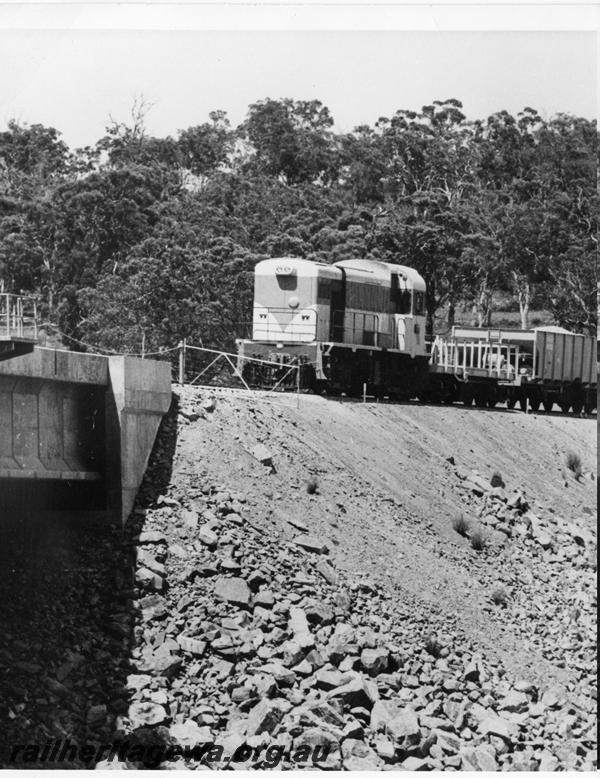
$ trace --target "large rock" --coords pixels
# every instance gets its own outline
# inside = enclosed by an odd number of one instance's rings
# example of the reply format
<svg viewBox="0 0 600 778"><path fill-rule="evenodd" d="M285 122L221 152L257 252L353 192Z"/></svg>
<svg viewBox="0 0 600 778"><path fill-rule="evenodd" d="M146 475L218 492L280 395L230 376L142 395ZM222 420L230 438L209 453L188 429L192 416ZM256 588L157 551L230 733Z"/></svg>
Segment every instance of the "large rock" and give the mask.
<svg viewBox="0 0 600 778"><path fill-rule="evenodd" d="M169 734L179 746L184 746L194 747L195 745L212 742L211 732L210 727L200 727L196 722L191 719L187 719L182 723L177 723L170 726L169 730Z"/></svg>
<svg viewBox="0 0 600 778"><path fill-rule="evenodd" d="M392 700L383 700L379 699L374 704L371 711L370 720L370 727L374 732L384 731L390 721L402 711L402 707Z"/></svg>
<svg viewBox="0 0 600 778"><path fill-rule="evenodd" d="M418 718L413 709L406 707L386 724L386 732L400 748L406 749L418 745L421 739L421 731Z"/></svg>
<svg viewBox="0 0 600 778"><path fill-rule="evenodd" d="M213 547L217 545L218 541L218 535L211 529L206 525L202 525L198 532L198 537L201 542L205 545L209 547Z"/></svg>
<svg viewBox="0 0 600 778"><path fill-rule="evenodd" d="M169 717L164 707L155 703L149 702L136 702L129 706L128 717L134 730L140 727L159 725Z"/></svg>
<svg viewBox="0 0 600 778"><path fill-rule="evenodd" d="M156 594L145 596L140 602L142 612L142 619L145 621L157 620L162 618L167 615L168 611L167 602L165 598Z"/></svg>
<svg viewBox="0 0 600 778"><path fill-rule="evenodd" d="M364 648L360 655L361 664L364 669L369 675L374 676L384 672L388 669L389 657L389 651L382 648Z"/></svg>
<svg viewBox="0 0 600 778"><path fill-rule="evenodd" d="M244 579L237 577L228 578L226 577L218 577L215 583L215 596L222 600L243 606L247 606L250 600L251 594L249 587Z"/></svg>
<svg viewBox="0 0 600 778"><path fill-rule="evenodd" d="M248 736L257 735L265 732L271 733L282 719L285 714L291 707L287 701L279 700L270 700L266 699L258 703L250 712L247 723L247 728L246 732Z"/></svg>
<svg viewBox="0 0 600 778"><path fill-rule="evenodd" d="M141 567L136 570L135 579L136 584L142 588L157 591L162 591L164 584L164 580L160 575L145 567Z"/></svg>
<svg viewBox="0 0 600 778"><path fill-rule="evenodd" d="M492 714L479 722L478 731L483 735L489 734L501 737L510 742L515 738L518 730L517 726L513 723L499 716Z"/></svg>
<svg viewBox="0 0 600 778"><path fill-rule="evenodd" d="M267 465L272 465L273 453L263 444L256 444L252 450L252 456L258 461L262 464Z"/></svg>
<svg viewBox="0 0 600 778"><path fill-rule="evenodd" d="M345 681L345 677L343 673L334 668L328 669L324 667L316 671L314 675L316 686L327 691L342 686Z"/></svg>
<svg viewBox="0 0 600 778"><path fill-rule="evenodd" d="M157 676L163 676L170 677L176 674L182 663L182 659L174 655L168 647L163 644L153 652L150 648L145 649L142 654L141 671Z"/></svg>
<svg viewBox="0 0 600 778"><path fill-rule="evenodd" d="M342 755L343 765L345 769L350 771L357 770L361 771L372 770L378 770L382 768L384 763L377 753L361 740L348 738L342 742Z"/></svg>
<svg viewBox="0 0 600 778"><path fill-rule="evenodd" d="M353 673L350 681L343 685L329 692L327 696L332 699L339 699L343 704L349 708L361 707L370 710L373 706L379 696L375 683L367 680L360 673Z"/></svg>
<svg viewBox="0 0 600 778"><path fill-rule="evenodd" d="M183 651L185 651L195 656L201 656L204 652L206 648L206 642L193 637L192 637L181 634L177 636L177 641Z"/></svg>
<svg viewBox="0 0 600 778"><path fill-rule="evenodd" d="M309 534L296 536L294 539L295 544L303 548L308 551L319 554L327 554L329 550L326 544L321 540Z"/></svg>
<svg viewBox="0 0 600 778"><path fill-rule="evenodd" d="M515 713L521 713L527 711L529 704L529 699L525 693L513 690L502 699L499 704L498 709L504 711Z"/></svg>
<svg viewBox="0 0 600 778"><path fill-rule="evenodd" d="M315 727L306 730L293 741L292 755L297 757L301 754L308 756L308 760L298 764L298 767L312 765L319 769L340 770L342 765L339 741L335 736L321 728Z"/></svg>
<svg viewBox="0 0 600 778"><path fill-rule="evenodd" d="M315 566L315 570L331 585L336 585L339 579L337 573L328 561L324 559L320 559Z"/></svg>
<svg viewBox="0 0 600 778"><path fill-rule="evenodd" d="M304 612L309 623L315 625L325 625L330 623L333 619L333 609L327 604L317 600L310 600L304 603Z"/></svg>
<svg viewBox="0 0 600 778"><path fill-rule="evenodd" d="M491 746L482 745L475 747L463 747L459 753L461 760L461 769L464 771L475 771L494 772L498 771L499 767L496 760L493 748Z"/></svg>

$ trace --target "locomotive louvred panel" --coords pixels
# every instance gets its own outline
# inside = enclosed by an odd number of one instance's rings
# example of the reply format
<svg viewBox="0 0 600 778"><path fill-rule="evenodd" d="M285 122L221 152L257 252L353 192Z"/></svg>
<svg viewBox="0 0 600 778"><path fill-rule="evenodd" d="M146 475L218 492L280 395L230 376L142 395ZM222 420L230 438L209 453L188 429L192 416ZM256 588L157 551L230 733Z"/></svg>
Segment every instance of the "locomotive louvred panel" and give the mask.
<svg viewBox="0 0 600 778"><path fill-rule="evenodd" d="M388 289L378 285L348 281L346 285L346 307L350 309L373 312L385 312L389 310L390 304L390 297Z"/></svg>

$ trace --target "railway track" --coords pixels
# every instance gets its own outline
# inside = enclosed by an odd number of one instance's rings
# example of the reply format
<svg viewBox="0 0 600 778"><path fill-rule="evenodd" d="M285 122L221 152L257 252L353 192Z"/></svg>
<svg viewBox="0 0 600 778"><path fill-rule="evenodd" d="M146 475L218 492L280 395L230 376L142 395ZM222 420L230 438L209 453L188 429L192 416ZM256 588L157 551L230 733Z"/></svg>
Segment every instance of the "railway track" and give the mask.
<svg viewBox="0 0 600 778"><path fill-rule="evenodd" d="M186 384L186 386L215 390L233 390L243 395L249 393L267 395L276 395L321 397L329 401L362 404L407 405L460 407L478 411L513 413L527 412L546 416L551 415L555 416L585 418L595 418L598 412L594 408L591 414L575 413L571 410L564 412L555 404L551 410L531 408L511 407L505 402L499 402L491 406L479 406L473 403L453 402L447 403L440 400L396 399L388 396L380 397L370 394L364 396L355 396L344 393L324 393L318 394L309 389L303 389L298 392L296 387L288 386L274 388L266 385L250 385L246 388L239 381L219 382L218 384L202 383Z"/></svg>

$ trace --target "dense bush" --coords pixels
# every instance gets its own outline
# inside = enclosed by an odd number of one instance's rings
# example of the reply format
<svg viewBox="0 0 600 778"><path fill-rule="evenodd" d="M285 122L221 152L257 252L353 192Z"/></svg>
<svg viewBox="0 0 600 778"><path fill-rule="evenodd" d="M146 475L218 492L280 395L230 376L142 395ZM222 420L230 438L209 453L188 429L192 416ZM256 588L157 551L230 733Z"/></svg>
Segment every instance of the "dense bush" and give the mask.
<svg viewBox="0 0 600 778"><path fill-rule="evenodd" d="M228 347L245 332L251 313L253 267L261 258L286 254L328 261L360 255L417 267L429 286L426 300L429 332L445 328L459 306L471 308L474 322L488 324L495 306L517 311L521 326L528 326L531 310L547 310L556 323L577 331L596 332L595 239L597 228L596 153L596 123L563 114L545 120L529 107L514 117L503 110L483 121L467 121L458 100L437 101L416 113L403 110L349 133L334 133L332 116L320 102L285 100L263 100L250 106L245 122L233 129L223 111L211 112L208 121L162 139L146 135L143 105L134 107L131 126L113 123L94 147L70 151L55 128L11 122L0 136L0 277L8 290L36 293L45 322L77 348L77 340L102 348L134 352L172 346L181 339Z"/></svg>

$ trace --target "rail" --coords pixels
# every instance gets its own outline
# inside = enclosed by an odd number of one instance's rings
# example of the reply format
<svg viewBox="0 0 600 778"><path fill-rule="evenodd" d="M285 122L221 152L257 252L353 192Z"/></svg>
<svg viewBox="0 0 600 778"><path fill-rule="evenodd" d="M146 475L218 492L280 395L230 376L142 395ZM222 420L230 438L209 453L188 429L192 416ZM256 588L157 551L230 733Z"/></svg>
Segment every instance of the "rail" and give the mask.
<svg viewBox="0 0 600 778"><path fill-rule="evenodd" d="M0 293L0 340L37 340L38 336L37 313L36 302L34 298L8 293Z"/></svg>

